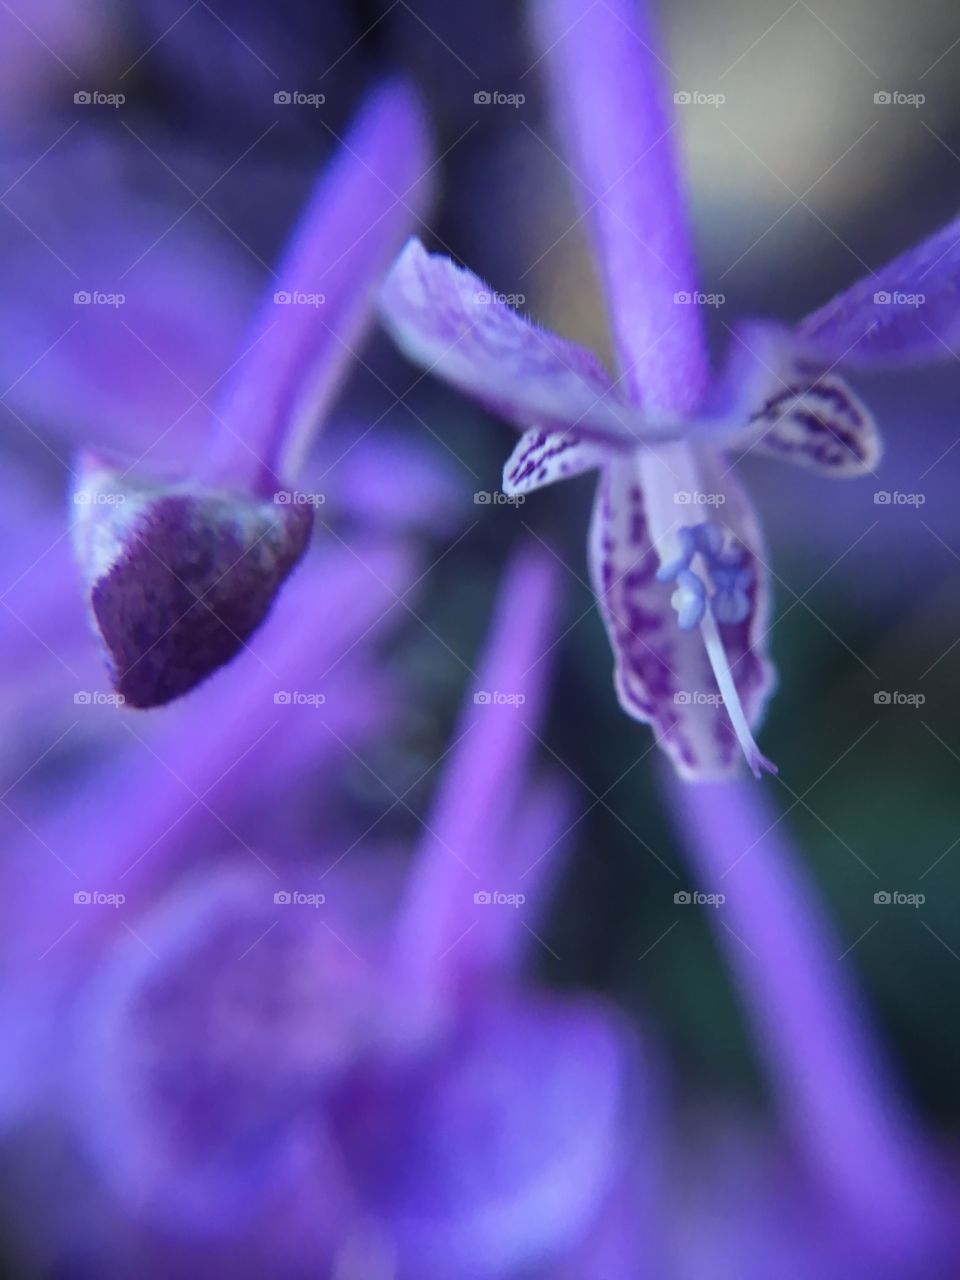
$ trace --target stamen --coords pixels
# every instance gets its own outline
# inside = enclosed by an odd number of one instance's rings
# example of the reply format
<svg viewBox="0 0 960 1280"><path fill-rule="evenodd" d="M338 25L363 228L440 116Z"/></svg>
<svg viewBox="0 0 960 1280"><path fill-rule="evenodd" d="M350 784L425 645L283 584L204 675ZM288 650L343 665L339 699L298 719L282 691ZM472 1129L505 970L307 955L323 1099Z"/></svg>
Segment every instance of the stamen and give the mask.
<svg viewBox="0 0 960 1280"><path fill-rule="evenodd" d="M688 568L697 549L694 529L685 525L679 529L676 535L680 550L678 556L672 561L667 564L662 564L656 575L658 582L669 582L677 578L681 571Z"/></svg>
<svg viewBox="0 0 960 1280"><path fill-rule="evenodd" d="M744 564L746 552L743 546L735 542L731 543L721 528L709 521L696 526L684 526L678 532L679 555L671 562L661 566L656 576L660 582L677 581L678 589L670 600L677 612L680 627L685 630L697 625L702 617L708 583L713 588L710 599L711 608L718 622L731 625L743 621L749 614L750 604L747 592L753 581L753 574ZM699 555L706 571L706 580L698 571L691 568L694 557Z"/></svg>
<svg viewBox="0 0 960 1280"><path fill-rule="evenodd" d="M716 620L711 613L705 613L700 625L702 635L710 663L733 728L744 755L754 776L759 779L764 771L777 775L778 767L762 754L751 733L727 658L725 649L717 628Z"/></svg>
<svg viewBox="0 0 960 1280"><path fill-rule="evenodd" d="M777 767L762 755L750 731L717 624L731 625L743 622L749 615L751 605L748 592L754 581L753 571L746 566L747 552L743 545L733 540L715 523L705 522L695 526L684 526L677 533L679 556L658 570L657 577L660 582L676 581L676 588L670 601L677 613L679 629L688 630L699 625L711 666L736 736L754 776L759 778L763 771L777 773ZM706 608L708 586L712 588L709 599L710 609Z"/></svg>
<svg viewBox="0 0 960 1280"><path fill-rule="evenodd" d="M706 599L705 585L700 577L689 569L681 569L676 577L677 587L671 598L671 603L678 615L678 625L683 630L691 630L700 623L705 613Z"/></svg>

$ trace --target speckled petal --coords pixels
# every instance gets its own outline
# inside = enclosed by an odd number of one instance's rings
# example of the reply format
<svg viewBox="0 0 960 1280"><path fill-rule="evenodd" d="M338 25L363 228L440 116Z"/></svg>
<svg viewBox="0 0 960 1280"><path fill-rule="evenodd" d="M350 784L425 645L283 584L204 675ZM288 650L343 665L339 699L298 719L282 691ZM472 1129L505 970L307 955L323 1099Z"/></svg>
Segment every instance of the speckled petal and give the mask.
<svg viewBox="0 0 960 1280"><path fill-rule="evenodd" d="M652 540L642 484L641 459L611 463L599 488L591 527L590 564L592 579L615 658L615 683L621 706L633 718L652 725L660 746L667 752L681 776L692 780L736 775L741 767L741 749L722 701L700 629L681 631L671 600L675 585L656 580L660 562ZM716 623L748 723L756 725L772 686L772 671L762 649L767 617L767 593L759 530L748 500L733 476L724 472L720 456L701 451L698 456L702 490L726 498L714 519L744 543L753 580L747 591L749 614L736 624ZM678 514L678 528L685 518Z"/></svg>
<svg viewBox="0 0 960 1280"><path fill-rule="evenodd" d="M398 259L383 286L382 305L386 326L409 358L525 431L534 423L544 430L573 427L583 436L621 446L643 440L672 438L677 432L646 423L638 409L627 404L615 388L612 379L592 353L527 321L470 271L460 267L445 256L428 254L420 242L412 239Z"/></svg>
<svg viewBox="0 0 960 1280"><path fill-rule="evenodd" d="M604 446L584 439L574 431L560 432L549 432L533 429L524 434L505 465L503 476L503 491L508 495L524 494L602 466L609 452Z"/></svg>
<svg viewBox="0 0 960 1280"><path fill-rule="evenodd" d="M855 367L885 369L952 360L960 337L960 308L957 301L960 282L960 217L842 292L801 322L797 332L825 358Z"/></svg>
<svg viewBox="0 0 960 1280"><path fill-rule="evenodd" d="M855 478L874 471L882 454L882 439L871 413L844 379L822 362L798 349L795 336L781 326L763 321L744 322L734 330L725 368L713 394L711 409L718 424L729 430L729 447L793 462L832 478Z"/></svg>

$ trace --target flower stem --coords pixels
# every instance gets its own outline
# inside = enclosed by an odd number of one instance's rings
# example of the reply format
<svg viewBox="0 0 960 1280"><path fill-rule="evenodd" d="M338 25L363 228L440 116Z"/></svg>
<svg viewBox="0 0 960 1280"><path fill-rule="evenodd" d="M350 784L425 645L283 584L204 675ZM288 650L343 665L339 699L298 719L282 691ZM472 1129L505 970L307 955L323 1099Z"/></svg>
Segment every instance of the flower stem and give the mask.
<svg viewBox="0 0 960 1280"><path fill-rule="evenodd" d="M759 790L742 781L687 786L671 775L668 779L672 810L694 865L708 891L725 894L725 902L710 915L740 991L787 1128L816 1178L884 1247L929 1238L936 1209L936 1174L903 1096L863 1008L844 948L826 921L816 895L780 825Z"/></svg>
<svg viewBox="0 0 960 1280"><path fill-rule="evenodd" d="M251 489L265 497L295 476L356 355L355 351L374 315L376 288L386 269L416 225L431 196L429 141L421 109L414 91L402 81L392 81L375 91L318 181L285 256L274 276L244 352L231 373L209 452L201 463L200 478L212 487Z"/></svg>

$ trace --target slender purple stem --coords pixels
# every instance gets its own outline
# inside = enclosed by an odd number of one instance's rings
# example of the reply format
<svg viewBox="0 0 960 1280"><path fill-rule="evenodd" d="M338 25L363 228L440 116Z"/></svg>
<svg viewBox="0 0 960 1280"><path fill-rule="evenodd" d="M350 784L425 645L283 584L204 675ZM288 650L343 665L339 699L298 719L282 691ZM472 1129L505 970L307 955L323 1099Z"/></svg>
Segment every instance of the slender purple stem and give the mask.
<svg viewBox="0 0 960 1280"><path fill-rule="evenodd" d="M235 367L222 404L211 448L201 467L201 478L211 486L250 488L265 496L296 476L311 440L326 415L374 314L376 288L386 269L416 225L431 196L431 153L425 124L416 94L402 81L388 82L372 96L320 177L284 259L275 275L241 360Z"/></svg>
<svg viewBox="0 0 960 1280"><path fill-rule="evenodd" d="M928 1154L864 1010L844 945L825 921L823 909L784 831L760 789L745 781L688 786L670 773L668 783L673 812L706 891L726 895L722 905L710 913L722 949L737 981L788 1130L817 1178L884 1241L908 1242L929 1234L935 1207L935 1177Z"/></svg>

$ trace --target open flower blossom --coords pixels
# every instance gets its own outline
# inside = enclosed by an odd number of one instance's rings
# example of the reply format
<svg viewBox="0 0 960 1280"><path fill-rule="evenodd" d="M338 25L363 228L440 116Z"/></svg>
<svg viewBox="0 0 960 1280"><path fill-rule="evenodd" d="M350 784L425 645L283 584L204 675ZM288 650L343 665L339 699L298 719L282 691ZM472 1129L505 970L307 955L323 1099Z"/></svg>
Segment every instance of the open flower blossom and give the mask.
<svg viewBox="0 0 960 1280"><path fill-rule="evenodd" d="M74 527L74 542L87 582L89 604L115 687L130 707L155 707L183 694L239 652L271 608L277 592L306 550L313 524L313 506L290 493L310 443L354 358L354 349L371 321L376 285L414 224L429 191L429 149L419 101L407 85L394 81L374 92L338 155L320 179L246 347L234 363L224 398L211 411L215 425L208 448L175 475L133 475L131 466L90 454L82 459L74 494L84 517Z"/></svg>
<svg viewBox="0 0 960 1280"><path fill-rule="evenodd" d="M614 379L592 353L521 318L473 274L414 240L406 246L384 286L382 305L386 324L407 356L477 400L524 433L504 470L504 492L522 494L589 470L601 471L589 540L590 572L615 658L615 684L625 712L651 725L682 777L723 778L738 768L741 749L754 775L775 770L752 738L775 680L767 654L769 574L760 527L752 505L732 469L731 456L747 451L795 462L832 478L870 474L880 459L880 441L873 418L835 368L882 367L949 357L956 324L957 229L954 225L854 286L795 327L754 319L734 327L725 366L714 376L708 359L686 213L680 191L653 37L640 6L584 0L539 0L534 13L566 161L588 209L621 371ZM911 299L921 289L928 299L922 315Z"/></svg>

